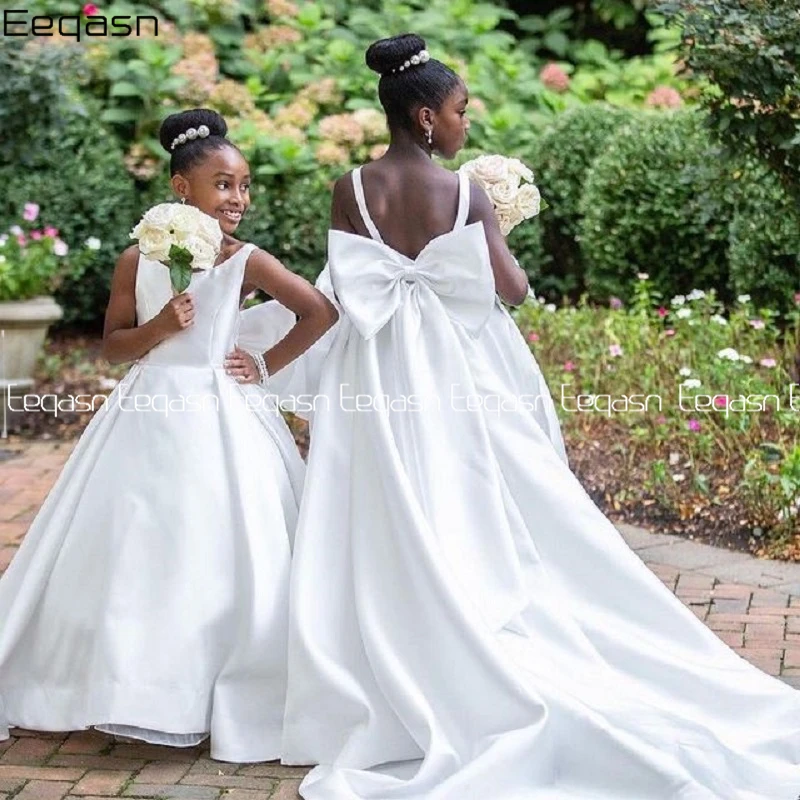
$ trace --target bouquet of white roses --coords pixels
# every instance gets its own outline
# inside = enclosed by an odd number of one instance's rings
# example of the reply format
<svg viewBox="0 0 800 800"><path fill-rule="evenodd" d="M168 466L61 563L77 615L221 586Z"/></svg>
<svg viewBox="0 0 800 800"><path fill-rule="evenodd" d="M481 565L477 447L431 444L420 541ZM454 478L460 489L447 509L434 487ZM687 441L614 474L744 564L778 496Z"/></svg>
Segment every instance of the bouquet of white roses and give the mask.
<svg viewBox="0 0 800 800"><path fill-rule="evenodd" d="M175 203L163 203L150 208L130 234L130 238L137 240L141 254L151 260L160 262L168 266L173 287L179 293L185 291L190 282L192 269L207 270L213 267L221 249L222 233L218 221L192 206Z"/></svg>
<svg viewBox="0 0 800 800"><path fill-rule="evenodd" d="M464 163L460 169L466 172L471 181L481 186L487 193L494 206L496 216L502 233L505 237L520 223L537 215L547 205L542 203L540 193L534 182L534 173L520 160L499 155L485 155Z"/></svg>

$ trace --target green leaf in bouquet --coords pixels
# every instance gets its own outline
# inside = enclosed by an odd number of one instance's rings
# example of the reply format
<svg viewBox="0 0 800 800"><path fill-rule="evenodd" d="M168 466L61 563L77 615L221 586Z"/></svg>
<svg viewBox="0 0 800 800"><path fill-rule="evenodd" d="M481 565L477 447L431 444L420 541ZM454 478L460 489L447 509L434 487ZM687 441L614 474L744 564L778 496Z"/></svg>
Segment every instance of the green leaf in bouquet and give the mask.
<svg viewBox="0 0 800 800"><path fill-rule="evenodd" d="M169 267L170 277L173 287L177 293L182 293L187 289L191 280L192 268L192 257L188 250L177 245L171 245L169 253Z"/></svg>

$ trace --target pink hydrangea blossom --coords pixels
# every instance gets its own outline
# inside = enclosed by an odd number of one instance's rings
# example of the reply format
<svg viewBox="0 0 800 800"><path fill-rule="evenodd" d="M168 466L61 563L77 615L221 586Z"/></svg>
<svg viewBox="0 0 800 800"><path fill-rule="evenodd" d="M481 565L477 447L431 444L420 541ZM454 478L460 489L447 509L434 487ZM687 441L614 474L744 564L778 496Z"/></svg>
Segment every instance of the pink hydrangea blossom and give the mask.
<svg viewBox="0 0 800 800"><path fill-rule="evenodd" d="M759 361L759 365L766 368L773 368L777 366L776 360L772 358L764 358Z"/></svg>
<svg viewBox="0 0 800 800"><path fill-rule="evenodd" d="M19 246L24 248L27 244L27 240L24 234L20 234L16 236L16 240Z"/></svg>
<svg viewBox="0 0 800 800"><path fill-rule="evenodd" d="M557 92L564 92L568 90L570 85L570 79L566 72L556 63L551 62L544 66L540 73L540 79L547 88Z"/></svg>
<svg viewBox="0 0 800 800"><path fill-rule="evenodd" d="M40 206L35 203L29 202L25 204L23 212L23 219L29 222L32 222L36 220L39 214Z"/></svg>
<svg viewBox="0 0 800 800"><path fill-rule="evenodd" d="M41 240L43 237L43 233L39 230L35 230L30 232L30 238L35 241Z"/></svg>
<svg viewBox="0 0 800 800"><path fill-rule="evenodd" d="M646 105L654 108L673 109L680 108L683 104L683 99L680 93L674 88L667 86L657 86L649 95L646 100Z"/></svg>
<svg viewBox="0 0 800 800"><path fill-rule="evenodd" d="M44 235L51 238L55 238L59 236L59 230L52 226L46 226L44 230Z"/></svg>

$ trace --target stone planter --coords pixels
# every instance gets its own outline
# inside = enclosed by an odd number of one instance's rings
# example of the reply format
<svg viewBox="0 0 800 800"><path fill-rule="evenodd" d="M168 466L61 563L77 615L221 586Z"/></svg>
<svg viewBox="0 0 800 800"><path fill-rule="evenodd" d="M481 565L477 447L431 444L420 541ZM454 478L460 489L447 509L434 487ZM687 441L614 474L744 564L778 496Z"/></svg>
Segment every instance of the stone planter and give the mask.
<svg viewBox="0 0 800 800"><path fill-rule="evenodd" d="M49 326L63 316L63 310L50 296L41 296L29 300L0 302L0 394L5 405L5 397L9 387L13 387L13 395L21 394L34 385L33 377L38 357L43 345Z"/></svg>

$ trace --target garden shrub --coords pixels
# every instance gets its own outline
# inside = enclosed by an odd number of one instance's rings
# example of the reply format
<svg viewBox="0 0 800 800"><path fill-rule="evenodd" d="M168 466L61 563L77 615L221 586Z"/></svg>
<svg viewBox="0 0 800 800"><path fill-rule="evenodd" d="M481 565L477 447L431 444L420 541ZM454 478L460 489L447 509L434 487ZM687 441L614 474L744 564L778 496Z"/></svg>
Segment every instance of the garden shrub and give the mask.
<svg viewBox="0 0 800 800"><path fill-rule="evenodd" d="M594 298L629 297L638 273L648 273L657 291L667 296L697 288L728 287L727 248L732 206L727 180L729 169L716 156L700 113L645 113L622 126L590 169L580 207L584 217L580 225L581 247L587 263L586 283Z"/></svg>
<svg viewBox="0 0 800 800"><path fill-rule="evenodd" d="M550 208L543 212L541 219L540 246L548 256L540 283L541 290L576 297L585 289L583 260L578 237L582 217L580 203L589 169L620 125L631 118L633 112L602 104L593 104L573 108L558 116L541 132L528 163L535 170L537 183Z"/></svg>

